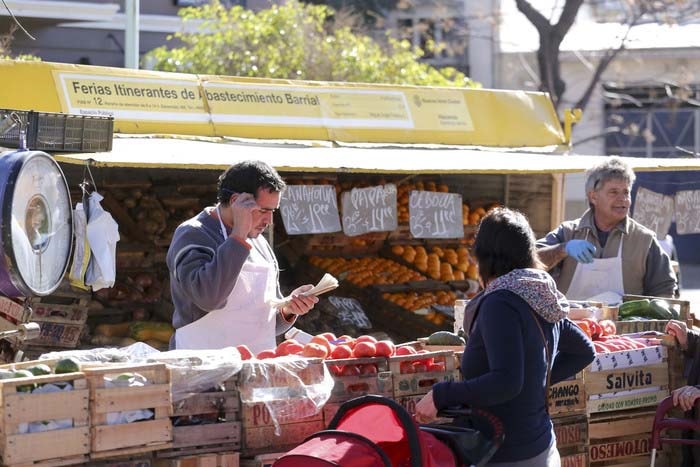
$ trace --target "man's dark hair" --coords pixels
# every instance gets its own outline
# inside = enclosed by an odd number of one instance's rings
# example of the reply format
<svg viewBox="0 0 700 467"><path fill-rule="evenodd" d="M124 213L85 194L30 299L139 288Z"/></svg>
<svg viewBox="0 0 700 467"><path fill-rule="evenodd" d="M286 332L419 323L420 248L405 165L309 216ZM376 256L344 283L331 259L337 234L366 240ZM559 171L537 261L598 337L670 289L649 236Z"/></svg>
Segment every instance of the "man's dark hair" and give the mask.
<svg viewBox="0 0 700 467"><path fill-rule="evenodd" d="M479 273L485 285L490 280L508 273L515 269L538 268L542 267L537 255L535 237L526 217L522 213L506 208L497 208L488 212L481 220L474 245L474 251L479 267Z"/></svg>
<svg viewBox="0 0 700 467"><path fill-rule="evenodd" d="M267 164L261 161L243 161L233 165L221 174L218 180L217 187L217 200L223 204L227 204L234 193L249 193L255 195L260 187L270 192L281 192L286 188L286 184L276 170Z"/></svg>

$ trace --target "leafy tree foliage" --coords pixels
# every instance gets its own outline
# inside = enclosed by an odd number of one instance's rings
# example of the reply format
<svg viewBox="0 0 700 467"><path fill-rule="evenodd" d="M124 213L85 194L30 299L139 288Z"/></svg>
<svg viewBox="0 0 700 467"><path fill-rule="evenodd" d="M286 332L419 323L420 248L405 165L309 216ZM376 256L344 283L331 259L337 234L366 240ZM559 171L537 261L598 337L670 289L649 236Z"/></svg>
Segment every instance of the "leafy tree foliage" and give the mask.
<svg viewBox="0 0 700 467"><path fill-rule="evenodd" d="M202 6L182 9L180 14L186 22L198 21L197 31L180 32L169 38L178 42L177 46L170 48L163 46L150 51L143 61L157 70L178 72L290 79L445 86L473 86L477 85L462 73L452 68L437 69L419 60L424 52L414 48L406 41L400 41L387 37L387 45L383 46L366 35L356 34L351 26L344 26L332 20L334 12L329 6L304 4L292 0L281 6L276 5L256 13L237 6L227 8L216 2Z"/></svg>

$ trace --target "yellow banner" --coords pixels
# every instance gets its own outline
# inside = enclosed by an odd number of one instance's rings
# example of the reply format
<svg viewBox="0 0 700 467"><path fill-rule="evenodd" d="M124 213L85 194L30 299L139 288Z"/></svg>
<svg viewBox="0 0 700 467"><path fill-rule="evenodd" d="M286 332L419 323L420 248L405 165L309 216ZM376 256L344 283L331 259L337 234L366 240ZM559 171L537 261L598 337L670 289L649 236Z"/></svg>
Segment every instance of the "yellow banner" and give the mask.
<svg viewBox="0 0 700 467"><path fill-rule="evenodd" d="M115 117L115 131L123 133L154 133L241 137L267 139L315 139L350 142L446 144L504 147L539 147L565 144L564 134L551 102L545 94L494 90L289 81L186 74L38 62L0 61L0 80L3 84L0 107L88 115L105 115ZM27 83L31 83L32 93L26 92Z"/></svg>
<svg viewBox="0 0 700 467"><path fill-rule="evenodd" d="M140 120L194 122L209 122L209 117L200 94L199 83L195 80L155 79L55 71L54 76L59 92L59 97L62 107L66 113L99 116L111 116L121 120Z"/></svg>

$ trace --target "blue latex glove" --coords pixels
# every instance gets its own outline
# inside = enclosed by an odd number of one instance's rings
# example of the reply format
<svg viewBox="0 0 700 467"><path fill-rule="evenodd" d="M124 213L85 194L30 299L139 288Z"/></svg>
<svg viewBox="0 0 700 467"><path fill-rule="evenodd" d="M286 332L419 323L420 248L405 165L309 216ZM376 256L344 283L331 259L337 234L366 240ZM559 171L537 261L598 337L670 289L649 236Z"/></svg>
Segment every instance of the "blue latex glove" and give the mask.
<svg viewBox="0 0 700 467"><path fill-rule="evenodd" d="M587 240L574 240L567 241L565 249L567 254L582 263L593 263L593 255L596 250L595 246Z"/></svg>

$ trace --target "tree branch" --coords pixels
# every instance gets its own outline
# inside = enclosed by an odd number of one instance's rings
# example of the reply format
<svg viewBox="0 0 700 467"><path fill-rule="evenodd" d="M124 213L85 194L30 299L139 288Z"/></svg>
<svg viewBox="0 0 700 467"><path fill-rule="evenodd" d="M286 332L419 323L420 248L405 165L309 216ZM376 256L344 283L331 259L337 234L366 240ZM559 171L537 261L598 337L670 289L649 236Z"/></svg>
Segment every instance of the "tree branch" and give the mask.
<svg viewBox="0 0 700 467"><path fill-rule="evenodd" d="M518 10L525 15L528 19L535 27L537 29L541 36L544 31L548 31L551 29L551 25L547 18L538 11L526 0L515 0Z"/></svg>
<svg viewBox="0 0 700 467"><path fill-rule="evenodd" d="M639 21L642 15L638 13L629 24L619 46L615 49L609 49L604 56L599 62L591 79L584 93L575 106L575 108L585 109L597 85L606 69L621 51L625 49L625 42L631 30Z"/></svg>
<svg viewBox="0 0 700 467"><path fill-rule="evenodd" d="M552 33L558 41L559 44L571 28L574 22L579 10L583 3L583 0L567 0L557 23L553 27Z"/></svg>

